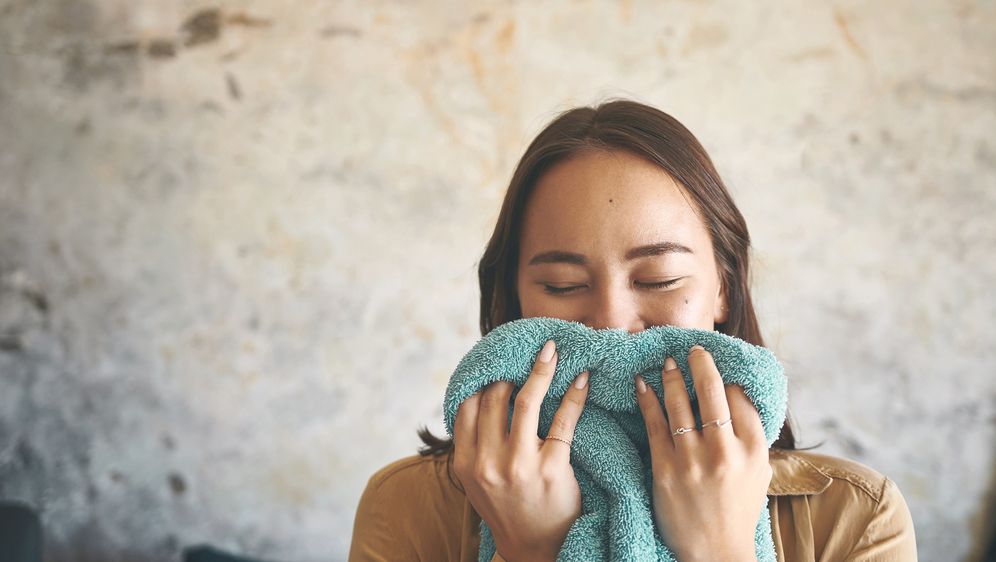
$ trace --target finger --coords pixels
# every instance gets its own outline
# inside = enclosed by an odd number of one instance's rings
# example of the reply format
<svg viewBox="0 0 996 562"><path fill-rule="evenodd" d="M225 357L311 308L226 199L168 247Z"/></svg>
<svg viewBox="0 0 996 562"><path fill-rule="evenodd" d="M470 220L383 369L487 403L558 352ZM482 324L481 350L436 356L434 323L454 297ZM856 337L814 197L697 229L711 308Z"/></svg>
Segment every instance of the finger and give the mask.
<svg viewBox="0 0 996 562"><path fill-rule="evenodd" d="M529 377L516 396L511 429L509 436L514 448L528 444L535 447L539 441L537 433L540 408L551 383L558 359L555 342L549 339L538 353Z"/></svg>
<svg viewBox="0 0 996 562"><path fill-rule="evenodd" d="M697 345L692 347L688 357L694 383L701 420L703 425L702 430L703 436L708 439L729 437L734 435L729 423L718 427L714 424L706 425L711 422L724 421L731 417L723 380L715 364L711 354L701 346Z"/></svg>
<svg viewBox="0 0 996 562"><path fill-rule="evenodd" d="M453 440L455 449L466 450L471 450L477 446L477 429L480 394L480 390L465 399L458 408L454 424L454 431Z"/></svg>
<svg viewBox="0 0 996 562"><path fill-rule="evenodd" d="M480 400L478 422L478 449L494 451L505 444L507 437L508 415L508 407L511 394L514 385L510 382L502 380L490 384L483 392Z"/></svg>
<svg viewBox="0 0 996 562"><path fill-rule="evenodd" d="M665 362L663 373L664 402L672 438L676 446L683 447L689 445L698 439L698 432L693 430L696 426L694 417L684 379L679 368L673 358L668 357ZM684 431L683 433L675 435L675 431ZM688 432L688 427L694 431Z"/></svg>
<svg viewBox="0 0 996 562"><path fill-rule="evenodd" d="M646 427L652 460L655 463L673 453L674 445L671 435L671 430L658 397L652 388L644 382L642 376L637 375L635 380L636 384L637 400Z"/></svg>
<svg viewBox="0 0 996 562"><path fill-rule="evenodd" d="M740 385L730 385L725 388L731 412L733 429L737 438L760 445L762 441L767 449L767 442L759 413L753 403L746 395Z"/></svg>
<svg viewBox="0 0 996 562"><path fill-rule="evenodd" d="M554 459L562 459L565 463L569 462L571 446L567 443L554 439L548 439L552 436L569 441L573 441L577 423L581 415L588 393L588 381L589 373L585 371L578 375L565 393L560 405L552 420L547 439L542 446L543 451Z"/></svg>

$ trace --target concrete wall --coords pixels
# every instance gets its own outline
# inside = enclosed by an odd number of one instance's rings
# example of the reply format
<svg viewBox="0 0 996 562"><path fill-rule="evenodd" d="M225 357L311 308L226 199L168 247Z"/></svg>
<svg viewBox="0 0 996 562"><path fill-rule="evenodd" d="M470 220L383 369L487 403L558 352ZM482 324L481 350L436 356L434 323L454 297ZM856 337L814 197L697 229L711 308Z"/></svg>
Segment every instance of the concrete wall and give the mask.
<svg viewBox="0 0 996 562"><path fill-rule="evenodd" d="M708 148L750 224L756 247L756 296L765 336L791 375L791 404L804 443L869 464L900 484L915 517L922 560L966 560L984 532L986 497L992 491L996 376L996 258L996 5L984 1L773 2L399 2L68 0L0 0L0 497L27 500L42 511L50 560L177 560L181 547L204 541L257 557L302 562L345 558L359 492L373 470L416 449L418 424L443 432L440 405L448 374L478 337L476 267L513 166L533 135L560 110L619 94L655 104L684 122Z"/></svg>

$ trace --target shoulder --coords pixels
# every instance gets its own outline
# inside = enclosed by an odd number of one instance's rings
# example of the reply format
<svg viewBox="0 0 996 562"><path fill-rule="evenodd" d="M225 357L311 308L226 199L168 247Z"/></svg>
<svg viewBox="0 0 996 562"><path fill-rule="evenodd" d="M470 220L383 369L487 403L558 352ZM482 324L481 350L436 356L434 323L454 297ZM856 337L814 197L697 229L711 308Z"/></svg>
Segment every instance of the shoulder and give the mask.
<svg viewBox="0 0 996 562"><path fill-rule="evenodd" d="M459 525L464 507L465 496L456 485L456 477L450 478L449 455L433 456L410 455L396 460L375 471L370 477L359 501L355 516L350 556L350 560L449 559L459 550Z"/></svg>
<svg viewBox="0 0 996 562"><path fill-rule="evenodd" d="M367 487L378 490L384 487L397 487L423 480L437 478L447 472L447 466L449 455L429 456L424 456L416 454L398 459L375 471L369 479Z"/></svg>
<svg viewBox="0 0 996 562"><path fill-rule="evenodd" d="M856 461L840 457L806 451L772 449L769 458L773 471L772 482L769 488L769 495L817 494L825 491L832 486L853 488L854 492L863 494L869 501L879 502L892 482L885 476L874 469Z"/></svg>
<svg viewBox="0 0 996 562"><path fill-rule="evenodd" d="M806 543L833 559L855 559L916 560L916 546L912 519L907 505L897 485L879 471L854 460L807 451L772 450L769 455L773 473L768 495L773 497L773 514L778 518L789 516L783 521L772 521L782 528L781 538L789 550ZM804 521L788 514L800 512L808 514Z"/></svg>
<svg viewBox="0 0 996 562"><path fill-rule="evenodd" d="M461 508L464 497L463 491L449 461L452 455L424 456L416 454L398 459L375 471L368 480L364 494L364 500L390 506L394 517L404 517L428 510L439 513Z"/></svg>

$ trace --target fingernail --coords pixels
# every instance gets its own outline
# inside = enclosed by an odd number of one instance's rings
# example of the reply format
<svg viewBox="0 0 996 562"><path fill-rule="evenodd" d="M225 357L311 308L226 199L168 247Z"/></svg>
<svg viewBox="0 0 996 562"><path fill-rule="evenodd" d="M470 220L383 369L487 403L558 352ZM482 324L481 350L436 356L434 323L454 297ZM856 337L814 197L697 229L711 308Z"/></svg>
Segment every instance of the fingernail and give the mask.
<svg viewBox="0 0 996 562"><path fill-rule="evenodd" d="M544 345L539 355L539 361L544 363L548 363L552 358L555 351L555 344L553 340L548 340Z"/></svg>
<svg viewBox="0 0 996 562"><path fill-rule="evenodd" d="M647 390L647 386L642 377L638 376L636 378L636 385L638 390L640 394L644 394Z"/></svg>
<svg viewBox="0 0 996 562"><path fill-rule="evenodd" d="M703 347L700 345L694 345L696 346L692 346L689 351L689 355L695 350L697 349L705 351Z"/></svg>
<svg viewBox="0 0 996 562"><path fill-rule="evenodd" d="M673 370L677 368L676 361L672 357L668 356L665 361L664 366L664 370L667 371Z"/></svg>
<svg viewBox="0 0 996 562"><path fill-rule="evenodd" d="M586 385L588 380L588 372L586 371L580 374L577 378L574 384L575 388L579 389L583 389Z"/></svg>

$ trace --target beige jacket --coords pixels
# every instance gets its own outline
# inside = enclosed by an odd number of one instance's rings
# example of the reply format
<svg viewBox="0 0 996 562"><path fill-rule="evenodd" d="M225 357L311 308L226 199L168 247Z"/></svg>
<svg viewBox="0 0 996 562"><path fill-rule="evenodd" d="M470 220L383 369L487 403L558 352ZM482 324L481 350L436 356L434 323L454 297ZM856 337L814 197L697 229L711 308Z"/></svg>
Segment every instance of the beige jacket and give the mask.
<svg viewBox="0 0 996 562"><path fill-rule="evenodd" d="M872 469L853 461L804 451L771 450L769 457L773 472L768 493L774 543L779 561L917 561L913 522L905 500L893 482ZM449 455L425 457L415 455L398 460L379 470L370 478L357 509L349 558L350 562L415 560L477 562L480 519L463 493L447 477ZM503 561L497 554L493 560Z"/></svg>

